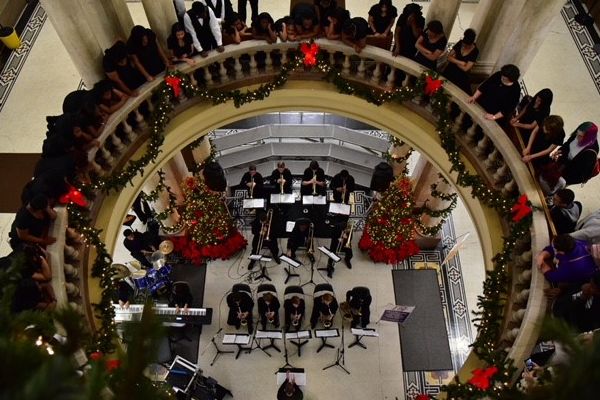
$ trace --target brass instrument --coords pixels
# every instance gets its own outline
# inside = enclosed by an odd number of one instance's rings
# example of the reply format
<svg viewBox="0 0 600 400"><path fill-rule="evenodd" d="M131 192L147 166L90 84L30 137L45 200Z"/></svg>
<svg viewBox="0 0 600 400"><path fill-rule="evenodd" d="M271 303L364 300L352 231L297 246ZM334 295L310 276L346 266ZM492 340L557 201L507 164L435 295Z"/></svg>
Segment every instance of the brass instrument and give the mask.
<svg viewBox="0 0 600 400"><path fill-rule="evenodd" d="M280 194L284 194L284 180L283 173L280 173Z"/></svg>
<svg viewBox="0 0 600 400"><path fill-rule="evenodd" d="M351 308L350 304L347 302L343 302L341 303L340 304L340 310L342 313L343 318L348 321L352 321L355 315L361 317L362 313L360 307L359 309Z"/></svg>
<svg viewBox="0 0 600 400"><path fill-rule="evenodd" d="M314 223L311 222L309 226L309 230L306 245L307 251L307 255L312 264L313 263L315 262L314 251Z"/></svg>
<svg viewBox="0 0 600 400"><path fill-rule="evenodd" d="M253 196L254 185L254 180L253 176L251 176L251 180L250 193L250 197L252 200Z"/></svg>
<svg viewBox="0 0 600 400"><path fill-rule="evenodd" d="M274 312L271 312L269 304L267 304L267 309L265 313L265 317L267 318L267 322L270 324L274 324L275 319L275 315ZM269 315L270 314L272 315Z"/></svg>
<svg viewBox="0 0 600 400"><path fill-rule="evenodd" d="M296 313L291 314L291 325L295 327L298 327L300 322L301 317L302 317L300 313L296 312Z"/></svg>
<svg viewBox="0 0 600 400"><path fill-rule="evenodd" d="M316 172L313 172L313 176L312 181L313 181L312 186L313 190L312 195L317 195L316 188Z"/></svg>
<svg viewBox="0 0 600 400"><path fill-rule="evenodd" d="M266 221L261 223L261 227L259 239L258 244L256 251L258 253L260 253L262 249L263 244L265 240L268 241L270 240L270 234L271 224L273 215L273 211L274 210L270 209L267 212L267 217Z"/></svg>
<svg viewBox="0 0 600 400"><path fill-rule="evenodd" d="M238 306L238 318L240 321L240 325L243 326L247 326L247 318L246 313L242 313L241 309L242 308Z"/></svg>
<svg viewBox="0 0 600 400"><path fill-rule="evenodd" d="M351 246L352 232L354 228L354 223L349 221L347 225L344 229L340 235L340 236L336 250L336 254L341 252L343 247L344 248L350 248ZM344 235L347 234L347 238L348 239L344 240Z"/></svg>
<svg viewBox="0 0 600 400"><path fill-rule="evenodd" d="M346 190L346 179L343 179L342 194L342 204L345 204Z"/></svg>

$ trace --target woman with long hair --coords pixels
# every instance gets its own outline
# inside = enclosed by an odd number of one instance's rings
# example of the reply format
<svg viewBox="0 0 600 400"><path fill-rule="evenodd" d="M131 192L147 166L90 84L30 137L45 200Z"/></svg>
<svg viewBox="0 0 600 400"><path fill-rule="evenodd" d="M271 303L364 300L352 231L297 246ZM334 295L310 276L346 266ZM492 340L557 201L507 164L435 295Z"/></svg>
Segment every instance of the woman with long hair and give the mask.
<svg viewBox="0 0 600 400"><path fill-rule="evenodd" d="M560 165L563 177L568 185L587 182L594 174L598 161L598 155L599 147L597 138L598 128L596 124L588 121L579 125L564 144L549 155Z"/></svg>
<svg viewBox="0 0 600 400"><path fill-rule="evenodd" d="M145 77L148 82L153 81L155 76L164 71L166 66L172 67L171 62L157 43L156 35L152 30L139 25L137 25L132 28L130 36L127 42L127 46L129 54L136 69Z"/></svg>
<svg viewBox="0 0 600 400"><path fill-rule="evenodd" d="M394 33L394 47L392 51L393 56L403 56L414 60L417 51L415 46L417 39L421 36L424 26L425 21L422 12L422 7L415 3L410 3L405 6L402 13L398 18Z"/></svg>
<svg viewBox="0 0 600 400"><path fill-rule="evenodd" d="M540 126L546 117L550 116L550 110L553 99L553 93L549 88L544 88L538 92L532 97L529 96L529 99L521 102L521 104L525 104L519 113L510 122L513 127L518 128L525 144L529 139L529 137L535 128Z"/></svg>
<svg viewBox="0 0 600 400"><path fill-rule="evenodd" d="M475 43L476 34L473 29L466 29L462 39L454 45L448 56L448 63L442 74L449 80L456 85L466 93L471 94L472 92L468 73L474 65L478 57L479 51Z"/></svg>

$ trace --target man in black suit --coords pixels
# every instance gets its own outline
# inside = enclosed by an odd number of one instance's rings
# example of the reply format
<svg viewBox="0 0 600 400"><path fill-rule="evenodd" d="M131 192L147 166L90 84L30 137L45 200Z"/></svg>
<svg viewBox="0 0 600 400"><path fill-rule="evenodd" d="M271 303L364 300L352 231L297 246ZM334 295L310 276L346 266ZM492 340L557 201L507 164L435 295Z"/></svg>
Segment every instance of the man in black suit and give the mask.
<svg viewBox="0 0 600 400"><path fill-rule="evenodd" d="M270 182L275 188L273 193L280 194L278 193L292 194L292 175L289 169L286 167L285 162L281 161L277 163L277 167L272 173L270 178Z"/></svg>
<svg viewBox="0 0 600 400"><path fill-rule="evenodd" d="M332 178L330 185L330 189L332 189L333 193L334 202L338 203L342 203L349 204L350 193L355 190L355 179L351 176L347 170L342 170Z"/></svg>
<svg viewBox="0 0 600 400"><path fill-rule="evenodd" d="M329 249L332 253L336 253L337 248L340 244L341 239L343 242L340 251L345 253L344 260L345 264L350 270L352 267L351 260L353 256L353 252L351 246L352 235L351 228L347 224L347 219L336 223L334 227ZM329 257L327 267L327 274L329 278L332 278L334 270L334 261ZM350 242L350 246L346 247L346 243Z"/></svg>
<svg viewBox="0 0 600 400"><path fill-rule="evenodd" d="M318 161L312 160L309 167L304 172L303 177L301 185L301 195L313 195L316 191L316 195L326 195L326 186L324 170L319 167Z"/></svg>
<svg viewBox="0 0 600 400"><path fill-rule="evenodd" d="M241 180L240 185L246 187L248 191L248 198L263 198L264 181L262 175L258 173L254 164L249 165L249 171L244 174Z"/></svg>
<svg viewBox="0 0 600 400"><path fill-rule="evenodd" d="M307 243L309 238L310 224L311 224L310 219L302 218L297 220L288 240L287 245L287 256L296 259L296 251L298 247L303 246L310 246L310 243Z"/></svg>
<svg viewBox="0 0 600 400"><path fill-rule="evenodd" d="M256 255L260 254L261 249L258 248L261 232L263 236L263 247L268 247L274 260L278 264L280 264L278 243L276 235L276 231L273 226L273 221L271 221L271 228L269 230L267 213L259 212L259 213L252 223L252 231L253 235L252 246L252 253L250 254ZM253 269L256 262L255 260L251 260L248 266L249 270ZM267 239L267 233L269 237Z"/></svg>
<svg viewBox="0 0 600 400"><path fill-rule="evenodd" d="M280 326L279 313L280 303L278 299L270 292L265 292L257 301L259 316L263 330L266 330L267 326L267 321L271 321L276 329Z"/></svg>
<svg viewBox="0 0 600 400"><path fill-rule="evenodd" d="M370 292L366 287L356 287L346 293L346 300L351 307L353 320L351 324L352 329L360 325L364 328L370 323L370 306L372 299Z"/></svg>
<svg viewBox="0 0 600 400"><path fill-rule="evenodd" d="M227 324L235 327L239 330L245 320L247 327L249 335L253 330L253 316L252 314L254 303L252 299L248 294L241 292L232 292L227 297L227 303L230 309L228 315Z"/></svg>

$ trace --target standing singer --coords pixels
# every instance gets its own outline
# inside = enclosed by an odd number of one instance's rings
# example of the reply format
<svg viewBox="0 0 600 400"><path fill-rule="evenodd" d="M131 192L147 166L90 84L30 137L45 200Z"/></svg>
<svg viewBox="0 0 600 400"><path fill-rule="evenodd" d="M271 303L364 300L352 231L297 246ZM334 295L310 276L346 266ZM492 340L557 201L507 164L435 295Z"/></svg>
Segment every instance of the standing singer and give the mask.
<svg viewBox="0 0 600 400"><path fill-rule="evenodd" d="M304 171L301 187L301 195L319 195L326 196L326 186L324 170L320 168L317 161L314 160L310 162L309 168Z"/></svg>
<svg viewBox="0 0 600 400"><path fill-rule="evenodd" d="M249 198L263 198L264 182L262 175L258 173L254 164L249 165L249 171L243 175L241 180L240 185L247 188Z"/></svg>
<svg viewBox="0 0 600 400"><path fill-rule="evenodd" d="M347 204L349 203L350 193L355 190L355 179L351 176L347 170L342 170L331 179L330 188L333 192L334 202Z"/></svg>
<svg viewBox="0 0 600 400"><path fill-rule="evenodd" d="M280 264L278 243L275 230L273 229L272 212L266 213L260 211L252 223L252 228L253 237L252 244L252 250L251 254L256 255L260 254L263 247L267 247L270 251L275 263ZM256 262L255 260L251 260L248 266L248 270L252 270Z"/></svg>
<svg viewBox="0 0 600 400"><path fill-rule="evenodd" d="M274 187L273 193L278 194L292 194L292 180L293 182L291 171L286 167L285 162L281 161L277 163L277 167L272 173L270 177L270 182Z"/></svg>

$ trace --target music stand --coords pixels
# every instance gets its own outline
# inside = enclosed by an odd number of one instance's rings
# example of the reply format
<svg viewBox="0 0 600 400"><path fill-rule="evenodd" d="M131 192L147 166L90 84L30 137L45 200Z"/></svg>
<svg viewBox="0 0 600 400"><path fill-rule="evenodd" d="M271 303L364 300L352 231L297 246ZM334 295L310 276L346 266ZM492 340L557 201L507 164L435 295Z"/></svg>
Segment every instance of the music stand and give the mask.
<svg viewBox="0 0 600 400"><path fill-rule="evenodd" d="M351 343L348 347L348 348L352 348L352 347L357 345L363 348L363 349L367 349L366 345L365 344L361 342L361 339L366 336L372 337L376 337L380 335L375 331L375 329L370 328L366 328L360 329L352 328L351 331L352 333L355 337L355 341Z"/></svg>
<svg viewBox="0 0 600 400"><path fill-rule="evenodd" d="M319 246L318 249L330 259L335 263L337 263L342 259L324 246ZM318 268L319 271L328 271L327 267L323 268Z"/></svg>
<svg viewBox="0 0 600 400"><path fill-rule="evenodd" d="M249 352L253 349L251 348L245 348L241 346L251 344L251 335L247 334L241 334L235 333L233 334L224 334L222 343L225 345L235 345L239 348L234 359L238 359L243 349Z"/></svg>
<svg viewBox="0 0 600 400"><path fill-rule="evenodd" d="M222 350L219 348L216 342L216 339L222 330L222 328L220 328L217 332L212 338L211 341L214 346L216 350L216 353L212 360L209 366L213 366L216 361L221 354L232 354L235 352L232 350L228 351Z"/></svg>
<svg viewBox="0 0 600 400"><path fill-rule="evenodd" d="M291 268L293 267L295 268L300 267L301 263L290 258L283 254L280 257L280 259L288 264L288 267L283 269L286 272L287 276L284 283L287 284L290 278L295 277L300 277L300 275L292 272Z"/></svg>
<svg viewBox="0 0 600 400"><path fill-rule="evenodd" d="M260 255L250 255L248 258L251 260L258 261L260 266L260 274L254 278L254 281L265 279L269 281L272 281L268 274L266 264L267 262L271 261L271 258Z"/></svg>
<svg viewBox="0 0 600 400"><path fill-rule="evenodd" d="M312 284L316 286L317 285L315 281L314 283L314 270L315 258L313 254L309 252L308 253L308 248L307 250L307 255L309 259L311 265L310 270L311 271L310 276L310 280L300 286L302 287L306 286L304 285Z"/></svg>
<svg viewBox="0 0 600 400"><path fill-rule="evenodd" d="M344 330L344 320L342 317L342 327L341 342L340 347L337 348L337 353L335 362L323 368L323 370L326 370L332 367L337 366L339 367L348 374L350 374L350 373L345 367L345 353Z"/></svg>
<svg viewBox="0 0 600 400"><path fill-rule="evenodd" d="M310 330L298 330L300 331L286 333L285 339L288 340L297 347L297 351L298 357L301 357L301 348L308 343L308 340L301 340L304 339L311 339L312 335ZM297 339L297 342L291 339Z"/></svg>
<svg viewBox="0 0 600 400"><path fill-rule="evenodd" d="M277 352L282 353L275 343L275 339L282 339L283 337L281 330L257 330L255 336L256 341L257 339L257 344L265 353L268 348L274 348ZM270 343L264 347L261 346L260 341L262 339L269 339Z"/></svg>
<svg viewBox="0 0 600 400"><path fill-rule="evenodd" d="M327 343L327 339L330 337L338 337L340 336L339 331L336 327L332 329L315 329L315 337L321 338L322 342L320 346L317 350L318 354L323 348L327 347L331 348L335 348L335 346L334 346L329 343ZM343 332L342 330L342 334L343 336Z"/></svg>

